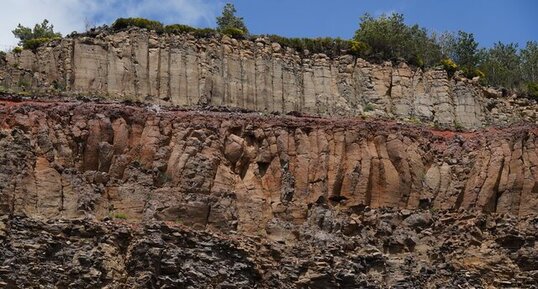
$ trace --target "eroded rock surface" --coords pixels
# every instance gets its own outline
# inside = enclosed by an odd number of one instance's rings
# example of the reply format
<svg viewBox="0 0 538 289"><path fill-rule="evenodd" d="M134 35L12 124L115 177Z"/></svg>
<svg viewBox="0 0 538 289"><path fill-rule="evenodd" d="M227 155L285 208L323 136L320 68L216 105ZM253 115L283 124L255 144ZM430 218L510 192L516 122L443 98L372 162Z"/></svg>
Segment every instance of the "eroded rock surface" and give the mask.
<svg viewBox="0 0 538 289"><path fill-rule="evenodd" d="M133 106L119 103L10 101L0 100L0 287L12 288L220 288L532 288L538 275L537 242L538 222L537 127L529 124L507 129L493 129L470 132L454 132L373 119L296 117L247 113L167 109L156 106Z"/></svg>
<svg viewBox="0 0 538 289"><path fill-rule="evenodd" d="M0 144L2 213L22 212L45 217L59 216L68 217L81 216L82 212L101 217L117 212L126 213L130 218L174 220L185 214L191 215L188 221L201 226L233 227L253 233L275 217L295 223L304 221L310 205L319 201L345 207L367 206L372 207L454 209L470 209L487 212L509 213L522 216L536 213L538 201L538 166L536 127L526 126L469 133L455 133L380 121L368 121L357 119L327 119L218 112L172 111L113 104L73 103L15 103L3 101L0 112L1 135Z"/></svg>
<svg viewBox="0 0 538 289"><path fill-rule="evenodd" d="M232 231L225 234L196 231L173 222L150 222L138 225L108 220L99 222L88 220L55 220L41 221L21 216L3 217L0 221L0 285L4 288L436 288L535 288L538 271L538 247L536 243L538 224L536 217L516 218L496 214L472 215L464 212L454 213L432 211L356 210L333 211L323 204L315 204L309 211L306 223L289 227L298 240L294 242L276 242L258 237L249 237ZM416 224L416 219L428 218L428 222Z"/></svg>
<svg viewBox="0 0 538 289"><path fill-rule="evenodd" d="M263 38L255 40L237 40L226 37L198 39L191 35L160 35L137 28L113 34L103 33L93 37L75 37L53 42L35 52L25 50L19 54L9 54L5 65L0 65L0 85L17 90L47 91L95 95L160 104L188 106L201 105L236 107L256 111L285 113L295 111L307 114L339 116L375 115L414 121L418 120L444 127L478 128L490 124L504 124L522 121L536 122L536 102L523 99L511 99L486 91L474 81L458 78L448 79L445 71L433 69L424 71L404 64L375 64L347 55L331 58L324 54L302 55L292 49L286 49Z"/></svg>

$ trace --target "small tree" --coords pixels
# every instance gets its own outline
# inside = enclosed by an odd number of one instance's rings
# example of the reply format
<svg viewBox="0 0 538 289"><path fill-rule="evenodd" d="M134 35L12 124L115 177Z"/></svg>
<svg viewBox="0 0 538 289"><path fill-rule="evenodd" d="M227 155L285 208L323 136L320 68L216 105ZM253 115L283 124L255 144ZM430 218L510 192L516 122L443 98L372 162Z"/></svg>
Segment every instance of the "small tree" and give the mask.
<svg viewBox="0 0 538 289"><path fill-rule="evenodd" d="M368 14L364 14L360 19L361 20L359 28L355 33L354 40L360 43L364 43L368 50L365 54L370 54L371 57L381 60L388 60L401 58L410 63L419 66L430 66L438 63L441 58L440 48L426 29L417 25L409 26L405 24L403 14L394 13L389 16L385 15L375 18Z"/></svg>
<svg viewBox="0 0 538 289"><path fill-rule="evenodd" d="M41 24L36 24L33 29L23 26L20 23L12 32L15 37L19 39L19 44L25 48L35 48L42 43L53 39L62 37L61 33L54 32L52 24L49 24L49 22L46 18Z"/></svg>
<svg viewBox="0 0 538 289"><path fill-rule="evenodd" d="M482 57L486 54L478 49L479 44L476 42L473 34L462 31L458 31L457 35L450 32L444 33L437 37L436 41L441 50L441 52L444 58L452 60L457 64L458 68L462 70L467 77L470 78L477 76L484 77L484 74L476 67L480 62Z"/></svg>
<svg viewBox="0 0 538 289"><path fill-rule="evenodd" d="M520 53L521 57L521 62L522 80L527 83L526 89L529 96L538 100L538 42L534 41L529 41L524 49L522 49Z"/></svg>
<svg viewBox="0 0 538 289"><path fill-rule="evenodd" d="M474 69L477 65L479 63L478 42L476 42L472 33L468 33L463 31L458 31L458 34L455 40L454 54L454 59L461 67L469 69Z"/></svg>
<svg viewBox="0 0 538 289"><path fill-rule="evenodd" d="M248 30L246 26L242 17L235 16L236 10L233 4L227 3L224 7L221 16L217 17L217 25L218 25L217 29L222 32L228 31L241 30L244 34L248 34Z"/></svg>
<svg viewBox="0 0 538 289"><path fill-rule="evenodd" d="M523 80L527 82L538 83L538 41L529 41L524 49L522 49L520 53L521 57L521 64L522 76Z"/></svg>
<svg viewBox="0 0 538 289"><path fill-rule="evenodd" d="M518 45L514 43L505 44L498 42L491 48L482 52L482 61L480 68L485 74L487 83L491 85L500 86L513 89L518 87L521 79L520 69L520 57L518 54Z"/></svg>
<svg viewBox="0 0 538 289"><path fill-rule="evenodd" d="M407 28L404 22L403 15L395 13L389 16L383 15L378 18L375 18L366 13L359 19L361 20L359 29L355 33L354 40L366 43L371 50L372 56L385 60L403 56L403 52L406 41L406 36Z"/></svg>
<svg viewBox="0 0 538 289"><path fill-rule="evenodd" d="M443 58L448 59L454 59L456 58L454 50L455 48L456 39L456 35L452 32L447 31L435 36L435 41L438 45L440 47L441 53Z"/></svg>

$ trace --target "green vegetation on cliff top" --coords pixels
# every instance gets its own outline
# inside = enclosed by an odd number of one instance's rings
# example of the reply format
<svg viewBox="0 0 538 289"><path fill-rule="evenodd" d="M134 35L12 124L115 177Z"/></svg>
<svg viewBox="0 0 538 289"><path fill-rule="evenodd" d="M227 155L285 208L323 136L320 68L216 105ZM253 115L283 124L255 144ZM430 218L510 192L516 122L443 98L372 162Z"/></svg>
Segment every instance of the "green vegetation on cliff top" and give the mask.
<svg viewBox="0 0 538 289"><path fill-rule="evenodd" d="M46 19L41 23L35 25L33 29L28 27L22 26L20 23L12 32L15 37L19 39L19 44L25 49L30 49L34 50L43 44L55 39L58 39L62 37L61 33L54 32L53 25L48 23L50 22Z"/></svg>
<svg viewBox="0 0 538 289"><path fill-rule="evenodd" d="M158 21L141 18L119 18L111 26L111 31L120 31L133 27L137 27L167 34L180 34L189 33L200 39L220 35L226 35L238 39L254 39L262 36L285 47L291 48L302 54L322 53L332 57L349 54L375 62L390 61L398 62L403 61L418 67L443 67L450 77L460 70L468 78L479 77L482 84L514 90L526 93L531 97L538 98L538 41L529 41L524 49L513 43L505 44L499 42L489 49L479 49L479 44L475 39L473 34L462 31L437 34L417 25L407 25L403 15L396 13L374 17L366 13L360 19L359 26L353 38L348 40L337 38L288 38L276 35L250 35L243 19L235 15L236 10L233 4L227 4L217 19L218 28L197 28L181 24L164 25ZM36 49L43 44L60 37L59 33L54 32L53 26L45 19L41 24L36 24L33 29L19 25L12 32L20 40L19 44L25 49Z"/></svg>

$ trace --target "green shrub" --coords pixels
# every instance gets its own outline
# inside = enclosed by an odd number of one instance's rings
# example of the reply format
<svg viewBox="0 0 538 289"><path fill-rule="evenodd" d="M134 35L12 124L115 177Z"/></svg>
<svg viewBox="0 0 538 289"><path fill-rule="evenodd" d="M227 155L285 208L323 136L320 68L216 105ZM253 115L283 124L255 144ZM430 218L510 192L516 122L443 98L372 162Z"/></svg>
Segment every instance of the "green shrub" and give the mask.
<svg viewBox="0 0 538 289"><path fill-rule="evenodd" d="M413 124L419 124L421 123L420 119L416 116L413 116L409 117L409 122Z"/></svg>
<svg viewBox="0 0 538 289"><path fill-rule="evenodd" d="M36 38L34 39L30 39L25 42L23 46L24 49L34 50L46 43L47 43L53 40L60 39L58 38Z"/></svg>
<svg viewBox="0 0 538 289"><path fill-rule="evenodd" d="M474 70L474 76L476 76L480 78L481 79L485 78L486 75L485 74L483 71L477 68L475 69Z"/></svg>
<svg viewBox="0 0 538 289"><path fill-rule="evenodd" d="M447 58L448 59L445 59L441 60L441 64L447 73L449 77L452 77L454 74L458 69L458 65L452 60Z"/></svg>
<svg viewBox="0 0 538 289"><path fill-rule="evenodd" d="M12 52L16 54L18 54L22 52L23 50L23 48L19 46L18 46L14 48L13 48Z"/></svg>
<svg viewBox="0 0 538 289"><path fill-rule="evenodd" d="M538 83L528 83L527 86L527 95L532 98L538 100Z"/></svg>
<svg viewBox="0 0 538 289"><path fill-rule="evenodd" d="M180 24L171 24L173 25L168 25L163 28L164 33L173 34L179 35L177 34L193 33L194 36L198 38L208 38L216 35L216 30L209 28L197 28L186 25ZM229 34L231 34L235 32L231 32L227 35L234 36Z"/></svg>
<svg viewBox="0 0 538 289"><path fill-rule="evenodd" d="M112 24L112 28L115 30L121 30L126 29L130 27L135 27L144 28L149 30L162 31L163 29L163 24L157 21L145 19L143 18L119 18Z"/></svg>
<svg viewBox="0 0 538 289"><path fill-rule="evenodd" d="M423 68L425 67L425 63L423 57L417 55L413 55L415 56L410 57L408 61L410 62L408 63L417 67Z"/></svg>
<svg viewBox="0 0 538 289"><path fill-rule="evenodd" d="M167 33L172 34L181 34L193 32L197 30L196 28L187 25L177 24L171 24L173 25L168 25L164 27L164 31Z"/></svg>
<svg viewBox="0 0 538 289"><path fill-rule="evenodd" d="M369 49L367 44L365 42L354 40L353 40L349 43L351 43L350 53L356 56L364 56L367 54L368 54Z"/></svg>
<svg viewBox="0 0 538 289"><path fill-rule="evenodd" d="M370 103L366 103L364 107L364 112L369 112L374 110L375 109L373 105Z"/></svg>
<svg viewBox="0 0 538 289"><path fill-rule="evenodd" d="M53 83L52 83L55 90L58 91L62 92L66 90L66 84L61 81L55 81L57 80L53 81Z"/></svg>
<svg viewBox="0 0 538 289"><path fill-rule="evenodd" d="M244 31L238 28L234 28L231 27L220 30L220 32L225 35L227 35L233 38L240 39L245 38L243 37L247 34Z"/></svg>
<svg viewBox="0 0 538 289"><path fill-rule="evenodd" d="M398 61L404 60L409 64L421 67L435 65L441 60L441 53L440 48L431 34L424 28L417 25L406 25L403 14L393 13L390 15L382 15L378 17L374 17L368 14L364 14L361 18L359 28L355 33L354 40L364 42L369 48L368 59L376 61L387 61L385 60Z"/></svg>
<svg viewBox="0 0 538 289"><path fill-rule="evenodd" d="M353 41L340 39L341 38L331 38L327 37L321 38L288 38L276 35L265 35L271 42L275 42L284 47L292 48L298 52L303 53L308 50L311 53L322 53L327 55L330 57L335 57L347 53L356 54L353 50ZM356 45L357 52L362 48L358 42Z"/></svg>
<svg viewBox="0 0 538 289"><path fill-rule="evenodd" d="M196 29L194 32L194 36L198 38L208 38L215 35L216 33L217 32L213 29L209 28L203 28L201 29Z"/></svg>
<svg viewBox="0 0 538 289"><path fill-rule="evenodd" d="M21 79L17 82L17 86L20 88L25 89L30 87L31 85L31 83L26 80L22 79Z"/></svg>
<svg viewBox="0 0 538 289"><path fill-rule="evenodd" d="M120 219L125 220L127 219L127 215L124 213L119 212L114 214L113 213L113 217L116 219Z"/></svg>
<svg viewBox="0 0 538 289"><path fill-rule="evenodd" d="M485 75L480 69L472 67L467 67L463 68L463 73L466 78L471 79L475 77L480 77L478 78L482 79L486 76Z"/></svg>
<svg viewBox="0 0 538 289"><path fill-rule="evenodd" d="M272 42L274 42L280 44L281 46L288 47L292 48L302 53L303 49L299 38L287 38L277 35L263 35L267 38Z"/></svg>
<svg viewBox="0 0 538 289"><path fill-rule="evenodd" d="M45 42L54 39L58 39L62 37L61 33L54 32L52 23L51 25L46 19L40 24L36 24L33 29L23 26L20 23L12 32L16 38L20 39L19 44L23 46L26 49L34 49L38 47Z"/></svg>

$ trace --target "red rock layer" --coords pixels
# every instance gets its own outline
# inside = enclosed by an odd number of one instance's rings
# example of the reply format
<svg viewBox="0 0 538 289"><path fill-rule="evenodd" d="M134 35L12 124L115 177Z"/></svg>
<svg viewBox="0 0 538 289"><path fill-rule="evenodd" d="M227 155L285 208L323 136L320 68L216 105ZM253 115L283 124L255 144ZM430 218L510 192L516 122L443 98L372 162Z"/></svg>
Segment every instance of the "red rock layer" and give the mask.
<svg viewBox="0 0 538 289"><path fill-rule="evenodd" d="M38 217L75 217L87 214L100 218L120 214L132 220L153 219L180 221L198 227L231 228L250 233L257 233L262 229L275 238L285 238L286 229L271 227L274 220L296 224L304 223L310 206L316 203L326 203L334 208L375 207L451 209L474 209L518 215L536 214L538 210L538 156L536 127L520 127L504 130L492 130L469 133L444 132L392 122L344 118L330 119L221 112L170 111L113 104L75 103L13 103L2 100L0 107L0 213L21 212Z"/></svg>

